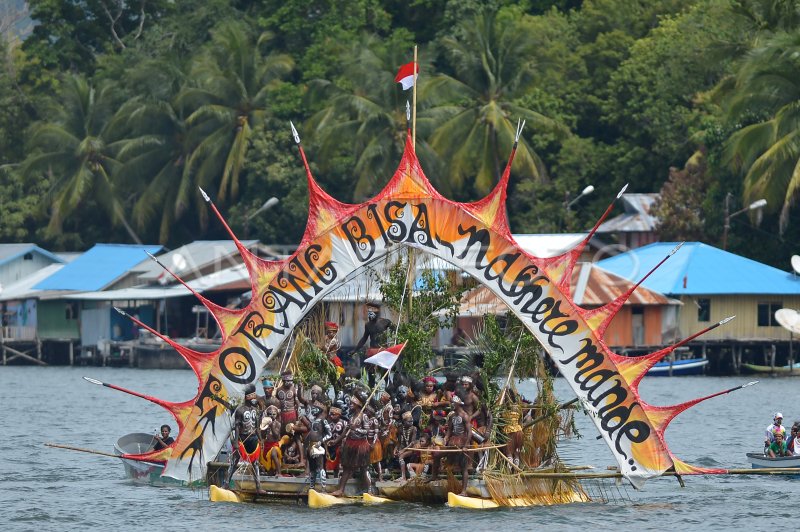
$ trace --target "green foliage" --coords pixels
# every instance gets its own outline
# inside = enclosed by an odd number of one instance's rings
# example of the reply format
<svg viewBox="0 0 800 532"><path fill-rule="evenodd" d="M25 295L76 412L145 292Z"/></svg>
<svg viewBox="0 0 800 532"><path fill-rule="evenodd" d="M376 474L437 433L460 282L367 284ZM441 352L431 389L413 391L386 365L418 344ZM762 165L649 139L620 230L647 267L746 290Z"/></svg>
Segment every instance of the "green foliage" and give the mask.
<svg viewBox="0 0 800 532"><path fill-rule="evenodd" d="M311 339L306 337L298 338L298 344L294 348L297 359L298 369L296 377L298 381L307 387L316 384L327 390L338 378L336 367Z"/></svg>
<svg viewBox="0 0 800 532"><path fill-rule="evenodd" d="M431 347L433 339L439 329L451 327L455 322L463 290L454 283L441 271L423 269L416 281L413 275L414 268L409 268L409 258L399 257L388 269L384 276L377 278L384 303L399 315L399 323L396 336L396 343L408 342L400 358L403 369L414 378L420 378L426 374L434 353ZM415 251L410 250L410 259L413 265Z"/></svg>
<svg viewBox="0 0 800 532"><path fill-rule="evenodd" d="M495 405L511 373L513 378L543 377L546 373L542 366L542 350L539 343L516 317L510 313L506 318L487 314L483 318L483 324L468 346L474 353L461 361L459 366L468 371L477 370L485 387L482 399L486 404Z"/></svg>

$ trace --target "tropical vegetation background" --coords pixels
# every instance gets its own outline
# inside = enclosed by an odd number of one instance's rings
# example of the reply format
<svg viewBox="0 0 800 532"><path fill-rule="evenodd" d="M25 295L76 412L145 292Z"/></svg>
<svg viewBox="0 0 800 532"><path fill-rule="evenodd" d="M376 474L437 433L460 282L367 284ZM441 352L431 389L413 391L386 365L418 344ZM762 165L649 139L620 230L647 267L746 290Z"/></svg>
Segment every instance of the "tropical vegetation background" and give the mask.
<svg viewBox="0 0 800 532"><path fill-rule="evenodd" d="M413 44L419 44L421 65L417 148L429 178L446 194L458 200L477 200L496 182L509 151L518 117L528 121L512 173L509 213L515 233L587 229L625 183L638 192L661 192L662 240L689 239L720 245L726 195L731 194L731 211L763 196L769 203L762 216L734 218L728 249L785 268L800 234L800 207L794 206L800 184L800 2L785 0L347 0L4 0L0 14L0 242L33 241L54 249L84 249L97 241L183 243L195 239L225 237L196 192L199 185L211 193L241 235L246 217L272 195L281 203L250 222L249 235L270 243L297 243L306 219L306 185L288 121L297 124L320 184L337 199L358 202L377 192L394 170L403 146L406 93L392 80L399 66L412 60ZM566 214L563 202L591 183L597 190Z"/></svg>

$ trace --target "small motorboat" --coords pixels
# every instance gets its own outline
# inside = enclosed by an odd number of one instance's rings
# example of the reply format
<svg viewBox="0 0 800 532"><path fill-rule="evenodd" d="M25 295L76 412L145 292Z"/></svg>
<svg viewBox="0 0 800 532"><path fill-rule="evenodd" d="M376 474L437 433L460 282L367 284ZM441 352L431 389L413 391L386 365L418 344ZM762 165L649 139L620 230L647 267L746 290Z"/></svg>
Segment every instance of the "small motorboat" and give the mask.
<svg viewBox="0 0 800 532"><path fill-rule="evenodd" d="M138 483L159 486L187 486L188 482L162 476L165 465L159 462L146 462L121 458L125 470L126 478L131 479L134 483ZM153 450L155 442L153 435L145 433L130 433L118 439L114 447L114 453L119 456L126 454L141 454Z"/></svg>
<svg viewBox="0 0 800 532"><path fill-rule="evenodd" d="M748 453L746 455L753 468L798 468L798 474L796 478L800 477L800 456L778 457L772 458L768 456L765 456L763 452L754 452Z"/></svg>
<svg viewBox="0 0 800 532"><path fill-rule="evenodd" d="M648 371L647 375L652 376L670 376L693 375L702 375L709 361L705 358L690 358L688 359L669 361L663 361L656 364Z"/></svg>

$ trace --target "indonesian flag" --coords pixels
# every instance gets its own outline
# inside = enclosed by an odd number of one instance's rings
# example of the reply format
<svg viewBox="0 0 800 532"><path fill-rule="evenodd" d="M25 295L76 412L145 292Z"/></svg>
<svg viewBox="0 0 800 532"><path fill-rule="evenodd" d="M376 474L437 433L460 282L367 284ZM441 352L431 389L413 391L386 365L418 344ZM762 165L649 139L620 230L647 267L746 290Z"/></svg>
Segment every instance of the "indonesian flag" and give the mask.
<svg viewBox="0 0 800 532"><path fill-rule="evenodd" d="M391 369L398 359L401 352L407 343L405 341L403 344L399 344L382 349L375 354L364 360L364 363L372 364L387 369Z"/></svg>
<svg viewBox="0 0 800 532"><path fill-rule="evenodd" d="M414 86L417 75L418 77L419 67L413 62L401 66L395 78L395 81L401 83L403 90L408 90Z"/></svg>

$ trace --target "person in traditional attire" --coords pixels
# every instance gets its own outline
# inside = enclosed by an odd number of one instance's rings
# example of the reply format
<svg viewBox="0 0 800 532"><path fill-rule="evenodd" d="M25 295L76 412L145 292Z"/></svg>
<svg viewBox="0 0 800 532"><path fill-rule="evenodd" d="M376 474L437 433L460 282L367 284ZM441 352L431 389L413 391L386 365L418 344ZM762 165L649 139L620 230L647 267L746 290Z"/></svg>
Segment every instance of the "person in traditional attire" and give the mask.
<svg viewBox="0 0 800 532"><path fill-rule="evenodd" d="M233 415L234 421L235 440L237 444L238 453L233 453L229 470L228 482L241 459L251 464L253 470L256 487L259 494L263 493L260 483L258 468L258 462L261 455L261 447L258 432L261 415L259 408L258 396L254 384L248 384L244 391L245 395L244 402L236 408Z"/></svg>
<svg viewBox="0 0 800 532"><path fill-rule="evenodd" d="M465 375L458 380L461 387L461 392L460 397L462 401L462 408L468 415L468 422L471 423L479 415L480 409L480 400L474 389L473 378Z"/></svg>
<svg viewBox="0 0 800 532"><path fill-rule="evenodd" d="M274 472L274 476L278 477L281 473L282 464L281 437L281 426L278 407L274 405L269 405L262 416L260 427L261 439L263 443L263 447L259 461L261 465L267 473Z"/></svg>
<svg viewBox="0 0 800 532"><path fill-rule="evenodd" d="M287 438L283 438L283 463L288 466L292 466L296 468L306 468L305 455L301 434L295 430L295 423L289 423L284 428Z"/></svg>
<svg viewBox="0 0 800 532"><path fill-rule="evenodd" d="M261 380L264 396L259 398L260 405L262 409L262 412L266 410L268 406L273 405L280 408L280 404L279 400L275 397L274 392L274 383L269 378L265 377Z"/></svg>
<svg viewBox="0 0 800 532"><path fill-rule="evenodd" d="M387 456L387 447L389 443L389 437L394 417L394 407L391 402L391 396L385 391L380 393L379 400L380 409L376 415L380 422L379 427L378 438L381 446L382 454L381 461L383 462Z"/></svg>
<svg viewBox="0 0 800 532"><path fill-rule="evenodd" d="M385 318L379 317L380 309L380 304L373 302L366 304L368 320L364 327L364 332L361 338L352 352L357 352L361 350L369 339L370 344L366 354L369 357L375 354L381 349L388 345L387 332L393 325L391 321ZM375 383L377 367L373 367L369 374L369 384L370 388L374 387Z"/></svg>
<svg viewBox="0 0 800 532"><path fill-rule="evenodd" d="M298 389L294 382L293 374L289 369L281 373L282 385L276 392L276 396L280 404L280 411L282 430L283 434L288 434L286 428L289 423L297 422L299 406L300 406Z"/></svg>
<svg viewBox="0 0 800 532"><path fill-rule="evenodd" d="M377 472L378 480L382 480L382 466L383 452L382 443L379 436L381 425L381 421L375 409L379 406L380 402L378 398L374 398L365 405L364 411L369 420L369 426L367 439L370 443L371 448L370 453L369 462Z"/></svg>
<svg viewBox="0 0 800 532"><path fill-rule="evenodd" d="M413 460L417 453L417 451L406 450L417 440L417 428L414 426L412 412L406 412L402 414L402 425L398 432L398 439L397 448L395 452L401 472L401 477L404 482L407 478L406 473L406 463Z"/></svg>
<svg viewBox="0 0 800 532"><path fill-rule="evenodd" d="M447 430L445 438L445 443L448 448L462 451L448 453L448 462L454 465L456 469L460 469L462 476L462 489L460 495L465 496L469 479L469 456L468 449L472 440L472 433L469 423L469 416L464 407L464 402L457 394L452 397L451 403L454 409L453 413L448 418ZM437 480L443 452L433 452L432 480Z"/></svg>
<svg viewBox="0 0 800 532"><path fill-rule="evenodd" d="M339 480L338 489L331 493L335 496L342 496L346 484L356 471L361 471L365 485L369 487L371 483L368 470L370 455L370 444L367 439L370 422L369 418L361 411L365 400L355 394L351 399L351 404L353 412L353 416L348 427L346 436L342 445L341 458L342 473Z"/></svg>
<svg viewBox="0 0 800 532"><path fill-rule="evenodd" d="M506 445L504 449L504 454L517 466L519 466L524 437L523 428L520 422L521 414L520 406L516 403L512 403L502 414L503 424L502 431L507 439Z"/></svg>
<svg viewBox="0 0 800 532"><path fill-rule="evenodd" d="M431 449L431 438L429 433L423 432L420 437L416 442L412 442L413 447L426 450L415 452L414 458L416 459L407 464L408 472L411 477L418 476L429 473L432 467L433 459Z"/></svg>
<svg viewBox="0 0 800 532"><path fill-rule="evenodd" d="M342 418L342 408L334 406L330 408L329 417L329 422L331 429L331 437L326 443L326 469L331 470L334 476L338 477L339 473L341 446L348 424L347 420Z"/></svg>
<svg viewBox="0 0 800 532"><path fill-rule="evenodd" d="M337 335L340 326L334 322L325 322L325 337L320 347L323 352L328 358L331 363L335 366L340 379L345 372L342 361L338 356L338 352L341 346Z"/></svg>
<svg viewBox="0 0 800 532"><path fill-rule="evenodd" d="M428 425L431 413L434 409L446 407L449 403L447 399L443 397L437 389L437 381L433 376L428 376L423 379L423 389L418 393L415 405L421 409L421 413L418 424L422 430Z"/></svg>

